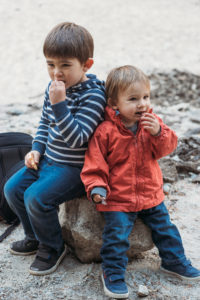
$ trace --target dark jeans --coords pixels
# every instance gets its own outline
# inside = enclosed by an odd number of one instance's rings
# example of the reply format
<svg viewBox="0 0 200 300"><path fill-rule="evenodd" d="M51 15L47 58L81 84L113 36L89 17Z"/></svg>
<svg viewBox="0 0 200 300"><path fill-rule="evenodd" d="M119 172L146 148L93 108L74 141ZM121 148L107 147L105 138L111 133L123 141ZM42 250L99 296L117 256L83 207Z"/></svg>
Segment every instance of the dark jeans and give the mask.
<svg viewBox="0 0 200 300"><path fill-rule="evenodd" d="M20 170L9 179L6 184L4 190L6 198L10 206L18 216L23 226L26 236L31 239L36 239L41 243L51 247L59 252L63 245L63 241L61 229L59 222L57 209L59 204L77 197L79 197L85 193L83 185L80 178L81 169L67 165L56 163L46 157L40 162L38 171L25 167Z"/></svg>
<svg viewBox="0 0 200 300"><path fill-rule="evenodd" d="M152 232L152 238L155 245L158 249L163 265L182 263L186 262L186 259L182 242L179 232L176 226L171 223L167 208L163 202L161 204L150 209L139 211L141 212L132 212L128 213L124 212L103 212L104 217L106 222L103 233L103 245L101 250L102 264L102 268L107 276L114 275L120 275L123 279L128 259L126 253L129 247L129 243L128 238L133 228L136 217L140 217L147 226L151 228Z"/></svg>

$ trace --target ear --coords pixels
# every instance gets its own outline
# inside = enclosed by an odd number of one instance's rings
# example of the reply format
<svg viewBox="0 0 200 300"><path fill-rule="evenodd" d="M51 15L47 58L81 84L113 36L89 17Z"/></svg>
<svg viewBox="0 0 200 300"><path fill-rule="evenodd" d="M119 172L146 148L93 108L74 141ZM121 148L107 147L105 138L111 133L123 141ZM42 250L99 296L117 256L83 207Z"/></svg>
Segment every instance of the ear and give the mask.
<svg viewBox="0 0 200 300"><path fill-rule="evenodd" d="M112 109L117 110L118 108L116 104L115 105L116 101L112 100L114 99L108 98L107 101L108 107L109 105Z"/></svg>
<svg viewBox="0 0 200 300"><path fill-rule="evenodd" d="M86 72L91 68L94 62L93 58L88 58L87 60L83 65L83 71Z"/></svg>

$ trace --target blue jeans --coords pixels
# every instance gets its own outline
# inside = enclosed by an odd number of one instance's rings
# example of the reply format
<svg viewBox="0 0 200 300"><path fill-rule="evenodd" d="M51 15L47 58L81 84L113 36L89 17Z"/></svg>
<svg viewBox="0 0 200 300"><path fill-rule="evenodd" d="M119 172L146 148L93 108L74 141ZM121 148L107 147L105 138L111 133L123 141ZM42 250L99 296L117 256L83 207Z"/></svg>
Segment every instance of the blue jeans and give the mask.
<svg viewBox="0 0 200 300"><path fill-rule="evenodd" d="M179 232L176 226L171 223L167 208L163 202L161 204L150 209L139 211L141 212L132 212L128 213L124 212L102 212L106 221L103 233L103 245L101 249L102 267L107 276L114 275L120 275L124 280L124 276L128 259L126 253L129 248L129 243L128 238L133 228L135 220L137 216L141 218L146 225L152 230L152 238L155 245L158 249L163 265L168 265L182 263L186 262L186 259L182 242Z"/></svg>
<svg viewBox="0 0 200 300"><path fill-rule="evenodd" d="M40 162L38 171L24 167L11 177L7 182L4 189L5 195L9 205L18 216L23 226L25 234L29 239L36 239L41 243L53 248L59 252L63 246L63 241L61 229L59 222L57 209L60 204L73 198L78 197L84 194L84 187L81 181L80 176L81 168L71 166L57 163L45 157Z"/></svg>

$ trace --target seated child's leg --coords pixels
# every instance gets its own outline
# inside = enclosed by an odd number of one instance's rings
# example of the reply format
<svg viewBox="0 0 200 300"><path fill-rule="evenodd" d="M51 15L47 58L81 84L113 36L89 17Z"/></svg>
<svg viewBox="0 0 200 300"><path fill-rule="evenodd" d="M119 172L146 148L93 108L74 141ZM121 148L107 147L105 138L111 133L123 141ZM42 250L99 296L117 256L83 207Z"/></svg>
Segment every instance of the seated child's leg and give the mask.
<svg viewBox="0 0 200 300"><path fill-rule="evenodd" d="M6 183L4 189L5 196L9 205L19 218L21 222L27 239L34 240L35 240L35 236L30 223L24 203L24 193L27 188L35 181L36 181L38 177L35 171L24 167L21 169L10 178Z"/></svg>
<svg viewBox="0 0 200 300"><path fill-rule="evenodd" d="M40 243L44 244L58 251L62 248L63 242L61 228L59 223L57 209L58 205L68 200L70 200L76 197L81 196L84 192L83 186L80 177L80 169L78 168L66 165L56 164L51 161L44 159L41 164L38 180L27 189L24 194L24 202L35 234Z"/></svg>
<svg viewBox="0 0 200 300"><path fill-rule="evenodd" d="M31 274L38 275L45 275L54 272L66 252L63 241L61 228L59 223L57 209L58 205L66 201L82 195L84 194L84 189L80 177L80 169L66 165L60 165L49 160L44 159L40 165L39 176L38 180L29 187L24 194L24 200L30 221L36 237L40 244L38 252L35 260L31 266L30 270ZM48 260L47 257L52 257L52 260Z"/></svg>
<svg viewBox="0 0 200 300"><path fill-rule="evenodd" d="M132 230L137 214L135 213L113 212L104 212L105 223L106 222L103 233L103 245L101 249L103 275L102 279L106 295L117 298L121 296L128 297L128 290L124 281L124 277L127 263L128 263L128 259L126 253L129 247L129 243L128 238Z"/></svg>
<svg viewBox="0 0 200 300"><path fill-rule="evenodd" d="M157 247L162 261L161 262L162 267L170 273L170 269L172 274L176 275L182 279L200 279L200 271L192 267L190 262L185 255L181 237L179 232L176 226L171 222L168 211L163 201L161 204L157 206L147 210L143 210L139 215L142 219L146 225L150 227L152 231L152 238L154 243Z"/></svg>

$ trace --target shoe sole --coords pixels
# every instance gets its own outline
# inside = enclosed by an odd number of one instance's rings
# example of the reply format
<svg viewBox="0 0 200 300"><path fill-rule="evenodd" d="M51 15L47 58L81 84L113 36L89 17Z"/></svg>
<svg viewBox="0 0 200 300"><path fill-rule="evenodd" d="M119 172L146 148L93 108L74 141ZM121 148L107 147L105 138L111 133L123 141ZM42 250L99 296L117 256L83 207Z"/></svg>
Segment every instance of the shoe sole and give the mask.
<svg viewBox="0 0 200 300"><path fill-rule="evenodd" d="M46 275L53 273L58 267L65 255L66 255L67 251L67 247L65 246L63 253L61 255L55 265L51 268L47 270L42 271L38 271L30 269L29 270L30 274L39 276Z"/></svg>
<svg viewBox="0 0 200 300"><path fill-rule="evenodd" d="M27 256L35 254L37 251L38 250L36 250L29 252L18 252L10 248L9 250L11 254L17 255L20 256Z"/></svg>
<svg viewBox="0 0 200 300"><path fill-rule="evenodd" d="M170 274L177 277L182 280L189 281L200 281L200 276L196 277L186 277L176 273L163 268L164 267L160 267L160 270L168 274Z"/></svg>
<svg viewBox="0 0 200 300"><path fill-rule="evenodd" d="M101 274L101 278L103 285L105 295L112 298L119 299L124 299L129 297L129 292L125 294L119 294L113 293L107 289L106 285L105 284L103 274Z"/></svg>

